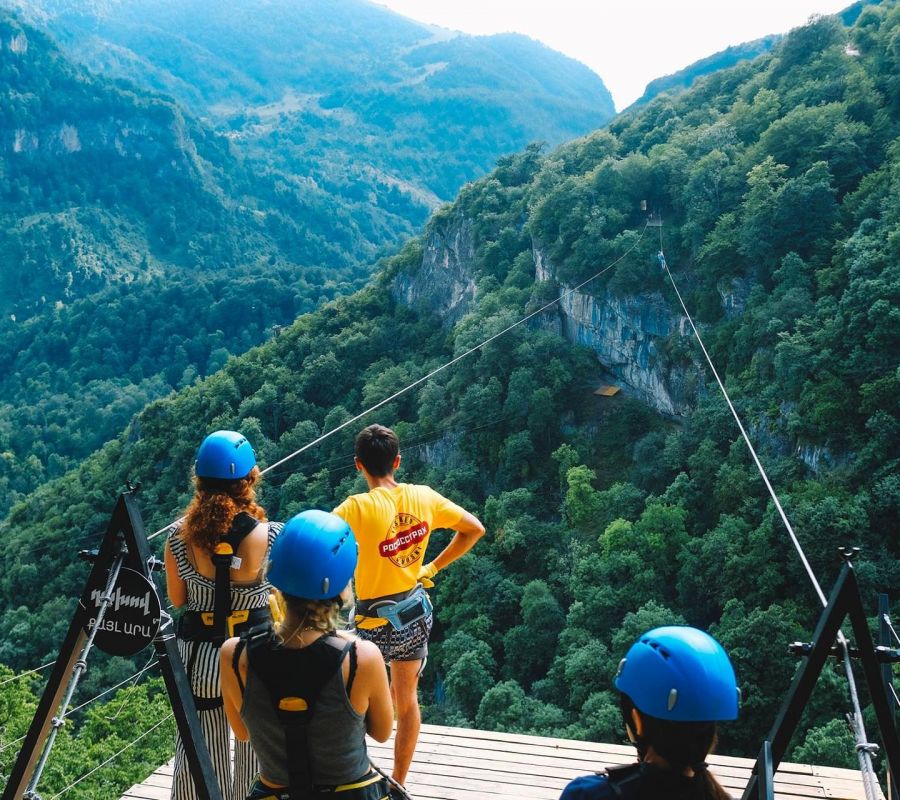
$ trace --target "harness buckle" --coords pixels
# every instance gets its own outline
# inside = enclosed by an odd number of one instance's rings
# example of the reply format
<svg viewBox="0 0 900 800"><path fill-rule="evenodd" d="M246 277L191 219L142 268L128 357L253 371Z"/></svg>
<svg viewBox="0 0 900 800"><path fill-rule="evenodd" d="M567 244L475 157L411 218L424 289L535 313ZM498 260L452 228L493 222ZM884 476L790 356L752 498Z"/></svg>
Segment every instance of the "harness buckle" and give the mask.
<svg viewBox="0 0 900 800"><path fill-rule="evenodd" d="M247 622L250 614L250 609L240 609L232 612L229 616L225 618L225 622L229 638L235 635L234 631L236 626ZM215 612L200 612L200 619L205 626L212 627L214 624L214 616Z"/></svg>

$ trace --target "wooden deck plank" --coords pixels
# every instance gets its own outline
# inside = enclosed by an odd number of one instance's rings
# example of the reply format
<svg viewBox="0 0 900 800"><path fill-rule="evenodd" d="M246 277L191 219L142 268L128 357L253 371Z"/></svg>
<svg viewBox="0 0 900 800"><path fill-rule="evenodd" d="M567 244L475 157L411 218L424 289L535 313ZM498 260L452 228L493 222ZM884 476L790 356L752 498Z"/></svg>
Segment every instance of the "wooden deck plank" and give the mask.
<svg viewBox="0 0 900 800"><path fill-rule="evenodd" d="M572 778L610 766L632 763L635 749L627 745L597 743L424 725L407 785L415 800L514 800L557 800L563 788ZM820 798L835 800L866 800L860 773L854 770L789 763L783 763L775 777L775 800L812 800ZM753 760L727 756L709 756L711 770L733 796L740 796L751 774ZM174 765L170 762L163 765L143 782L132 787L122 796L122 800L169 800ZM388 768L392 758L392 742L381 744L369 740L368 745L373 762Z"/></svg>

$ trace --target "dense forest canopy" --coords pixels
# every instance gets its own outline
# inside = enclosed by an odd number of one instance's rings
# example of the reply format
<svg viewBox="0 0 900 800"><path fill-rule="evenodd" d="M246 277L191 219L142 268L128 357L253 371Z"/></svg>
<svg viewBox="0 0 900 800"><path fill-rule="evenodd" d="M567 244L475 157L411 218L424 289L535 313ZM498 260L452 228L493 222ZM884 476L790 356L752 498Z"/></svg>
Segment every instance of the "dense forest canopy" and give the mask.
<svg viewBox="0 0 900 800"><path fill-rule="evenodd" d="M52 659L86 570L71 551L97 539L125 478L144 480L141 501L150 531L168 522L187 501L193 449L208 430L238 427L254 442L262 464L271 463L507 325L633 248L629 257L590 286L592 296L675 305L656 258L660 244L821 582L827 587L837 573L836 545L860 545L858 571L867 601L900 585L900 367L900 5L866 7L851 28L827 16L791 32L769 55L705 77L683 95L661 97L616 119L608 128L544 154L538 145L501 160L493 174L468 186L362 290L300 317L293 326L198 382L143 409L120 436L59 479L44 484L15 507L0 528L0 552L8 568L0 578L0 660L19 670ZM616 741L623 735L611 681L619 658L638 633L657 624L685 622L712 630L734 659L744 698L740 721L723 727L720 752L755 756L796 667L786 644L809 637L819 605L720 396L698 381L691 414L664 418L630 397L596 398L598 364L591 349L568 342L563 311L518 328L377 412L378 421L396 427L404 447L402 479L428 483L480 514L490 531L475 551L438 577L436 634L425 678L426 720L488 729ZM361 486L352 464L352 426L267 476L261 498L274 519L309 507L328 508ZM476 290L455 321L397 302L446 230L471 230L472 254L458 264ZM854 744L843 718L848 704L843 677L828 668L805 715L789 756L796 761L856 766ZM658 340L654 358L699 369L695 343L677 326ZM135 669L112 658L92 674L101 684ZM665 220L659 240L645 233L641 199Z"/></svg>
<svg viewBox="0 0 900 800"><path fill-rule="evenodd" d="M208 374L325 299L360 288L382 252L393 252L401 235L415 228L440 195L450 198L464 181L484 172L496 156L536 137L557 141L591 129L613 114L601 82L584 68L536 43L505 37L472 40L465 46L434 42L416 51L422 64L408 65L397 53L423 39L425 28L369 4L348 2L325 13L317 4L302 4L303 19L282 19L270 9L252 17L265 31L235 21L249 8L218 3L219 25L198 24L195 16L211 11L207 3L47 4L47 9L23 8L39 21L58 20L52 31L73 49L86 24L94 43L100 23L87 24L93 12L128 41L114 46L105 40L97 48L108 56L146 47L140 68L162 70L171 80L154 81L145 73L98 69L93 75L71 61L45 34L0 9L0 362L5 366L0 414L0 514L45 479L59 476L118 433L133 414L149 402ZM362 98L341 96L353 84L394 86L392 97L405 108L434 109L431 124L462 119L479 146L460 145L460 131L443 123L435 137L414 120L404 126L413 137L403 148L361 126L329 123ZM233 116L252 106L264 104L305 83L331 98L316 125L301 114L291 124L276 114L262 127L244 120L258 141L251 160ZM172 93L203 114L227 99L215 93L233 86L230 117L216 131L164 96L139 88L140 82ZM219 83L182 32L205 36L227 78ZM430 65L432 56L448 66L437 85L407 81ZM342 190L321 176L348 176L350 153L366 174ZM405 180L372 179L379 157L396 159L389 171ZM459 109L481 109L490 136ZM388 95L378 91L364 101L371 107L388 104ZM188 81L201 88L205 102L183 93ZM521 118L507 114L513 86ZM365 142L377 142L378 156L365 150ZM168 24L180 32L159 39ZM266 42L266 58L251 51ZM381 48L394 55L380 62Z"/></svg>
<svg viewBox="0 0 900 800"><path fill-rule="evenodd" d="M367 0L226 0L212 4L203 0L75 0L3 0L58 37L66 51L98 73L169 94L220 131L260 169L274 168L301 178L327 215L329 201L348 211L363 237L350 252L362 261L374 250L417 232L438 204L450 200L464 183L485 174L499 156L518 150L534 139L555 145L599 127L615 114L612 99L600 78L584 65L522 35L468 36L415 22ZM345 220L333 220L338 239Z"/></svg>

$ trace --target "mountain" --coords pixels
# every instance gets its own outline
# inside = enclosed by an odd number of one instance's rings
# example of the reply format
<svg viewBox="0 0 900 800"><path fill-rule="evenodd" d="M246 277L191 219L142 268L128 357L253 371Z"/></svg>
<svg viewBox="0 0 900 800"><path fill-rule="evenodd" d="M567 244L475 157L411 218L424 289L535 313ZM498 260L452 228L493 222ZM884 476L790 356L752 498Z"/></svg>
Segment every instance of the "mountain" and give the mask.
<svg viewBox="0 0 900 800"><path fill-rule="evenodd" d="M464 37L429 29L367 3L49 2L43 6L19 4L19 13L43 27L42 31L0 10L0 365L0 513L42 482L62 474L120 430L143 405L211 372L316 304L361 285L380 255L391 250L445 197L490 167L498 155L540 137L556 141L589 130L613 114L602 82L585 67L520 36ZM70 60L76 52L94 71ZM65 43L61 51L45 30Z"/></svg>
<svg viewBox="0 0 900 800"><path fill-rule="evenodd" d="M520 35L473 37L421 25L365 0L102 0L8 0L30 20L47 27L68 52L98 73L131 81L169 95L220 130L256 161L291 173L301 182L340 198L371 247L357 249L359 259L371 258L374 248L417 231L434 207L451 198L465 182L486 173L500 155L519 150L533 140L553 145L595 129L613 117L615 106L601 79L583 65Z"/></svg>
<svg viewBox="0 0 900 800"><path fill-rule="evenodd" d="M732 46L691 64L675 73L655 79L648 84L643 95L632 105L637 106L644 105L665 91L681 91L690 87L700 78L735 65L741 61L750 60L769 52L780 41L784 38L784 34L774 34ZM883 0L859 0L848 7L838 15L844 25L852 27L866 6L877 5Z"/></svg>
<svg viewBox="0 0 900 800"><path fill-rule="evenodd" d="M329 205L311 209L302 192L255 175L234 153L227 139L193 120L169 100L94 76L68 61L43 33L24 25L5 12L0 12L0 251L0 311L23 318L40 306L79 297L113 282L128 284L153 276L262 265L347 267L349 259L330 229L342 211L332 203L327 240L321 227Z"/></svg>
<svg viewBox="0 0 900 800"><path fill-rule="evenodd" d="M664 95L617 118L608 128L544 154L538 146L501 159L493 173L466 186L362 291L324 305L213 374L145 407L124 432L69 473L36 489L0 525L1 660L21 669L50 660L86 570L71 551L95 542L126 478L143 480L141 501L150 531L170 521L186 503L195 444L213 427L239 427L254 442L262 464L271 464L535 311L535 315L366 418L394 426L403 440L403 480L429 483L483 517L489 533L473 553L438 576L436 633L423 683L428 721L608 741L621 738L621 719L612 683L618 659L639 633L655 625L689 623L710 629L734 659L744 698L740 722L721 730L722 753L755 755L797 668L787 644L808 638L821 608L723 401L712 385L676 295L657 258L660 248L825 591L839 569L837 545L860 545L857 570L867 603L900 583L900 461L900 259L900 51L900 5L865 8L851 28L830 16L793 31L768 54L714 74L677 96ZM274 519L308 507L329 508L361 485L351 462L354 424L267 475L260 497ZM855 766L855 747L845 725L846 693L841 675L828 670L792 747L792 760ZM120 662L91 668L94 681L124 673ZM622 388L615 398L595 395L599 383ZM664 225L649 228L642 200Z"/></svg>
<svg viewBox="0 0 900 800"><path fill-rule="evenodd" d="M691 64L683 69L671 74L654 79L647 85L643 94L633 105L638 106L644 105L663 92L688 89L695 81L702 77L733 66L742 61L753 59L768 52L784 37L780 34L775 34L751 41L732 46Z"/></svg>
<svg viewBox="0 0 900 800"><path fill-rule="evenodd" d="M0 10L0 365L0 511L47 478L58 476L119 432L131 416L148 402L219 368L230 355L242 352L324 300L359 286L370 268L354 265L356 226L346 209L323 192L288 177L252 171L224 136L213 132L167 99L93 75L68 60L44 34Z"/></svg>

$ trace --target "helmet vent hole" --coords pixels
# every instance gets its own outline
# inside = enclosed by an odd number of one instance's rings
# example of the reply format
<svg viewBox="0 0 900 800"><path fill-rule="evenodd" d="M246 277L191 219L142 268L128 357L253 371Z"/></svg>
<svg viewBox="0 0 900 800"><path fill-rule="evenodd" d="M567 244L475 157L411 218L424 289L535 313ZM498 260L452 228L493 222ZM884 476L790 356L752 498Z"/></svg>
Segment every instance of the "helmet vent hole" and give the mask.
<svg viewBox="0 0 900 800"><path fill-rule="evenodd" d="M330 580L328 577L324 577L322 585L322 590L323 594L327 595L329 588L330 584Z"/></svg>
<svg viewBox="0 0 900 800"><path fill-rule="evenodd" d="M665 659L668 660L670 657L670 652L659 644L658 642L653 641L649 641L648 644Z"/></svg>
<svg viewBox="0 0 900 800"><path fill-rule="evenodd" d="M678 693L676 688L672 688L669 693L668 697L667 706L667 711L672 711L677 701L678 697Z"/></svg>

